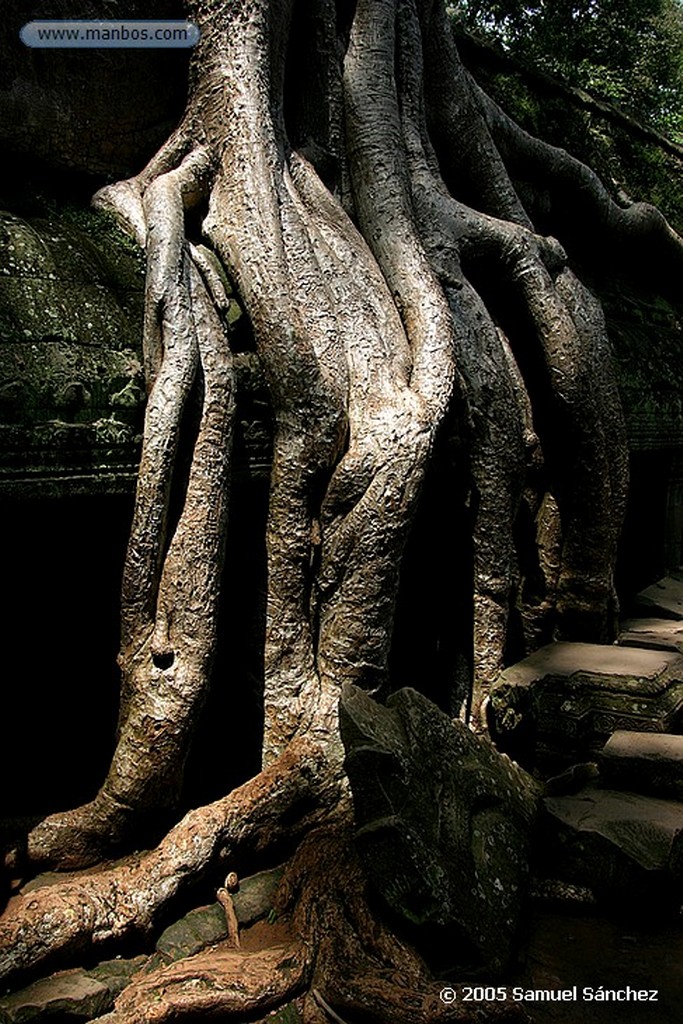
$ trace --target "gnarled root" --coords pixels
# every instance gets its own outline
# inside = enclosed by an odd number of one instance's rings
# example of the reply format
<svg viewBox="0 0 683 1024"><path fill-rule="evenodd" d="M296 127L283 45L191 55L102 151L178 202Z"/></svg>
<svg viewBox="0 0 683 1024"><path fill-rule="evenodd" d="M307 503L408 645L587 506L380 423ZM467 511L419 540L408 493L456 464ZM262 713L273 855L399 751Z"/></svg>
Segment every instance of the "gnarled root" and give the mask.
<svg viewBox="0 0 683 1024"><path fill-rule="evenodd" d="M268 768L228 796L204 808L192 810L168 834L155 850L100 871L12 898L0 922L0 979L6 982L80 958L94 948L150 932L161 910L180 892L202 877L218 857L225 859L237 851L261 850L267 845L295 841L340 806L339 780L320 746L299 738Z"/></svg>
<svg viewBox="0 0 683 1024"><path fill-rule="evenodd" d="M463 71L443 19L442 4L431 0L359 0L350 27L343 67L347 183L353 196L355 224L306 158L292 148L284 98L292 3L240 2L188 5L202 27L186 115L172 139L136 178L104 191L98 202L114 209L148 250L144 348L150 391L136 510L124 575L121 658L123 686L118 746L104 787L91 805L48 819L29 836L28 855L32 863L71 867L92 862L131 835L139 820L172 811L181 786L184 760L210 674L224 542L233 399L227 347L221 321L221 263L236 282L252 324L273 403L275 437L267 534L268 597L265 645L265 762L277 757L296 734L312 733L325 742L336 733L337 692L345 680L376 690L388 687L388 662L401 558L437 434L455 395L465 412L473 528L473 648L475 716L502 664L517 573L513 528L524 484L526 410L517 393L526 387L564 529L556 593L559 628L567 637L607 640L614 613L612 574L625 494L624 434L604 333L592 299L568 269L560 244L537 234L510 177L502 130ZM183 509L169 541L169 505L180 426L187 395L197 375L203 382L204 407ZM483 268L494 273L525 312L525 329L512 332L471 283ZM207 251L186 238L186 213L200 207ZM332 45L325 50L330 82L342 72L340 56ZM323 116L340 117L338 94ZM500 319L515 353L504 344L496 319ZM342 124L327 125L340 146ZM332 10L323 3L315 15L329 19ZM467 145L457 141L466 123Z"/></svg>
<svg viewBox="0 0 683 1024"><path fill-rule="evenodd" d="M186 208L205 192L212 168L206 151L200 148L189 154L178 167L153 180L140 197L130 182L123 191L114 189L109 201L121 203L121 215L134 225L140 218L146 226L148 267L143 345L149 389L134 516L123 575L121 652L122 686L117 746L105 782L94 800L81 808L51 816L34 829L28 837L26 852L30 864L67 870L87 866L118 849L143 827L153 836L177 802L191 736L206 693L216 639L216 623L227 519L234 404L233 368L226 331L216 310L215 281L200 254L186 241L183 220ZM182 509L167 544L170 503L183 414L191 388L198 378L201 385L202 407Z"/></svg>
<svg viewBox="0 0 683 1024"><path fill-rule="evenodd" d="M291 943L255 952L237 951L225 944L146 974L139 974L117 1000L114 1012L102 1019L108 1024L136 1024L143 1020L151 1024L207 1018L250 1020L305 993L303 1012L307 1024L351 1021L366 1024L410 1024L499 1021L521 1022L528 1019L518 1005L502 1006L498 1003L467 1006L460 1001L446 1002L439 996L443 986L435 982L418 954L385 924L371 905L366 877L353 848L350 830L344 826L324 826L305 838L285 873L275 902L292 935Z"/></svg>
<svg viewBox="0 0 683 1024"><path fill-rule="evenodd" d="M254 1020L257 1014L266 1012L281 1005L299 994L305 988L310 967L310 955L304 943L296 942L288 946L276 947L253 953L241 952L222 946L182 960L137 978L120 996L113 1012L100 1019L107 1024L157 1024L202 1018L217 1019Z"/></svg>
<svg viewBox="0 0 683 1024"><path fill-rule="evenodd" d="M249 316L271 396L275 437L267 534L268 600L265 645L265 772L230 796L186 817L155 850L138 861L14 900L0 929L7 977L149 927L166 901L205 870L221 847L298 835L337 804L341 764L336 699L345 680L375 690L385 689L401 558L439 430L456 403L467 454L473 535L474 693L475 714L504 659L508 618L517 572L513 532L529 451L540 440L553 511L546 563L548 617L555 602L559 632L573 638L608 640L615 611L612 576L627 483L624 428L599 306L570 269L562 245L541 233L513 184L516 170L556 175L561 193L597 220L615 243L649 241L681 266L681 241L648 210L618 211L592 176L563 153L533 142L480 95L460 66L440 0L360 0L339 19L339 40L330 40L333 10L326 0L310 6L327 21L323 80L333 83L317 114L340 149L343 204L292 141L291 113L306 105L284 102L291 65L292 0L188 0L188 10L203 30L193 65L187 113L175 135L140 175L99 195L148 250L144 347L149 393L141 467L123 585L121 662L123 686L118 744L107 779L91 805L47 819L28 836L29 861L65 867L89 864L132 837L141 822L174 810L191 735L210 678L227 513L233 402L231 359L223 322L223 266L235 281ZM424 969L394 935L372 931L368 907L345 896L352 925L334 909L344 903L342 881L335 876L329 906L322 883L300 893L301 935L319 935L312 983L329 1006L377 1015L393 1006L398 1021L428 1010L433 1020L457 1019L458 1009L434 1006ZM203 400L188 480L179 480L175 460L192 387ZM397 973L387 978L383 996L367 972L381 976L386 957L421 994L417 1003L403 1000ZM207 247L191 240L193 209ZM341 959L349 965L341 983L329 966ZM338 937L319 915L326 905ZM310 997L309 1019L324 1011ZM319 146L305 151L321 165Z"/></svg>

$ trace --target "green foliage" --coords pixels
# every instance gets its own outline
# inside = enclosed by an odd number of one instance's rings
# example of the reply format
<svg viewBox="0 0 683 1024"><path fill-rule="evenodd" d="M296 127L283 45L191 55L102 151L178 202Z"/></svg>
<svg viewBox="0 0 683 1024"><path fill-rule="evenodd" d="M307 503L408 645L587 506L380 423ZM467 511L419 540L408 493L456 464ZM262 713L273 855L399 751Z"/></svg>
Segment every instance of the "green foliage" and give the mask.
<svg viewBox="0 0 683 1024"><path fill-rule="evenodd" d="M679 0L529 0L454 0L449 11L465 28L498 40L511 55L562 77L568 84L581 87L612 102L678 141L683 142L683 3Z"/></svg>
<svg viewBox="0 0 683 1024"><path fill-rule="evenodd" d="M532 134L567 150L594 170L615 198L648 201L659 208L679 233L683 232L683 164L681 160L658 145L578 103L571 102L571 94L547 92L536 78L506 71L476 68L476 77L489 94L524 128Z"/></svg>

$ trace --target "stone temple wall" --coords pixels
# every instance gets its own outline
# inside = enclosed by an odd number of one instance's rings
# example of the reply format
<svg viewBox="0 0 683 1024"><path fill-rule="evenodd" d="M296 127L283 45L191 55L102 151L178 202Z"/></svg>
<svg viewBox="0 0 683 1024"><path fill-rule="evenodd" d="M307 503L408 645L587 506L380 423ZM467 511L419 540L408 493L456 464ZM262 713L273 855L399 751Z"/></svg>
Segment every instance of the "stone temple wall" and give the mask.
<svg viewBox="0 0 683 1024"><path fill-rule="evenodd" d="M134 491L144 414L145 390L141 356L144 262L142 255L107 216L68 204L27 217L0 211L0 496L24 498L104 494L129 494ZM238 473L267 474L270 460L270 435L267 397L257 358L253 353L237 353L237 375L240 398L236 460ZM228 315L235 321L243 315L234 299Z"/></svg>

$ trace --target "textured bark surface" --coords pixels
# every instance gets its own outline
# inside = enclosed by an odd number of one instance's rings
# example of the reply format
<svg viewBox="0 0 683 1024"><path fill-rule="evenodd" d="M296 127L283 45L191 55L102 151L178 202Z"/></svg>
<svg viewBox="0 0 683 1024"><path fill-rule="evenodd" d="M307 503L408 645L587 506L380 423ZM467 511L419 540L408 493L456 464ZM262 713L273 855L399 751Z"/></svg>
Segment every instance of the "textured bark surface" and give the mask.
<svg viewBox="0 0 683 1024"><path fill-rule="evenodd" d="M12 899L0 921L0 978L7 982L86 955L91 949L149 933L166 904L205 876L206 872L244 852L257 853L265 847L298 838L333 814L340 801L339 791L321 748L304 739L293 742L287 752L257 777L215 803L188 813L167 835L154 851L132 857L123 865L80 875L74 880L32 891Z"/></svg>
<svg viewBox="0 0 683 1024"><path fill-rule="evenodd" d="M378 918L372 890L351 842L349 831L342 829L320 829L304 841L283 880L280 897L282 907L294 906L293 929L308 937L312 960L310 987L304 1010L304 1021L321 1022L337 1019L377 1024L395 1020L405 1024L448 1021L523 1021L528 1018L520 1007L487 1002L474 1007L466 1006L460 1001L449 1004L440 999L441 984L434 981L426 964L409 944Z"/></svg>
<svg viewBox="0 0 683 1024"><path fill-rule="evenodd" d="M301 993L307 981L308 958L306 949L300 942L283 947L272 947L261 952L241 953L224 944L206 953L197 954L141 977L127 988L117 1002L115 1010L100 1019L108 1024L136 1024L142 1020L155 1024L192 1017L218 1018L246 1014L265 1013Z"/></svg>
<svg viewBox="0 0 683 1024"><path fill-rule="evenodd" d="M79 868L155 835L178 801L186 756L210 679L223 568L234 400L225 275L235 284L248 315L270 393L275 433L266 539L268 571L262 773L229 796L182 819L154 851L139 859L13 899L0 925L3 977L13 979L150 930L164 907L229 853L297 840L324 818L348 817L337 716L340 687L350 682L381 698L391 691L389 660L403 553L435 448L458 475L466 519L471 623L448 624L436 641L446 644L455 628L474 639L453 652L448 710L458 712L462 664L472 668L467 708L478 728L488 690L505 662L512 611L522 612L527 637L549 634L600 642L611 640L616 613L613 572L628 480L624 427L600 305L570 265L562 241L580 225L601 235L605 249L666 266L670 284L683 264L682 242L651 207L618 208L589 169L522 132L482 94L460 63L441 0L314 0L187 0L187 13L200 27L183 119L149 164L135 177L106 187L95 197L147 251L144 356L149 396L136 504L122 590L122 694L117 746L107 778L91 804L47 818L29 834L23 858L28 867ZM376 918L347 838L325 831L305 841L286 879L293 946L253 956L230 950L147 977L122 996L111 1022L256 1016L306 990L304 1018L310 1024L349 1012L354 1020L410 1022L506 1018L511 1009L445 1005L418 956ZM541 595L525 606L518 596L531 563ZM518 177L539 189L539 202L522 201ZM531 523L520 544L520 508Z"/></svg>
<svg viewBox="0 0 683 1024"><path fill-rule="evenodd" d="M449 1005L439 998L442 986L432 980L429 969L412 948L378 920L370 904L367 879L353 848L348 827L314 829L301 845L283 879L276 899L283 929L292 933L291 943L258 951L236 951L227 943L134 978L116 1002L115 1010L101 1019L108 1024L131 1024L205 1018L242 1020L247 1012L251 1019L299 996L305 1022L352 1020L373 1024L386 1024L387 1020L408 1024L432 1022L526 1021L526 1015L519 1006L485 1002L469 1007L457 1001Z"/></svg>

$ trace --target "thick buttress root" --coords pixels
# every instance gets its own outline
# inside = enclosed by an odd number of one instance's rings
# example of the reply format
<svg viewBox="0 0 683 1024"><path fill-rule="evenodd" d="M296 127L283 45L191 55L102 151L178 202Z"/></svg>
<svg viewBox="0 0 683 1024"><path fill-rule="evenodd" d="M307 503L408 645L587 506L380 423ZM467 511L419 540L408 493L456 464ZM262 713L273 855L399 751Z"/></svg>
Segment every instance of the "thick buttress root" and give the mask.
<svg viewBox="0 0 683 1024"><path fill-rule="evenodd" d="M118 743L109 774L93 804L46 820L28 838L29 861L75 868L125 840L140 819L171 810L181 787L183 766L211 668L226 519L233 398L229 354L221 320L221 263L236 283L251 320L274 406L275 436L268 524L268 597L265 645L265 761L275 758L298 732L312 732L323 742L336 735L336 696L346 680L377 691L385 687L401 556L433 445L454 397L466 411L474 542L474 713L503 664L509 612L518 575L512 530L524 484L528 404L518 398L528 374L532 409L540 405L539 434L564 529L557 589L558 626L567 636L607 640L614 611L612 574L625 494L625 440L602 325L593 300L569 272L561 245L536 234L515 190L480 103L444 27L442 6L426 0L359 0L337 76L344 95L346 147L342 155L355 210L355 224L304 157L292 149L283 113L290 3L241 2L190 6L202 29L186 114L175 135L137 178L102 191L97 202L114 211L148 250L144 353L150 390L136 508L124 574L122 601L122 696ZM510 336L514 354L465 273L492 265L528 310L528 339ZM171 528L169 510L183 410L195 378L201 378L204 406L182 512ZM184 222L189 210L202 210L206 248L189 242ZM336 98L323 105L322 130L340 141L341 127L329 125L342 108ZM423 50L434 67L449 70L448 86L439 92L422 62ZM472 149L453 144L464 117L471 126ZM330 3L322 3L316 16L331 19Z"/></svg>
<svg viewBox="0 0 683 1024"><path fill-rule="evenodd" d="M257 852L270 845L294 840L333 814L340 805L339 786L324 750L306 739L297 739L274 763L249 782L213 804L189 812L151 852L131 858L125 863L12 898L0 922L0 979L6 983L80 959L98 948L143 936L152 930L160 912L175 896L198 881L213 866L248 850Z"/></svg>
<svg viewBox="0 0 683 1024"><path fill-rule="evenodd" d="M342 826L320 830L306 839L298 851L283 879L278 898L283 909L293 909L293 930L306 938L312 956L310 990L307 1000L311 1021L325 1020L325 1016L315 1012L315 1004L330 1007L343 1020L382 1024L389 1020L398 1024L419 1024L458 1021L525 1021L527 1016L516 1007L507 1008L488 1003L473 1009L462 1004L448 1004L440 998L441 984L434 981L426 964L409 944L378 918L363 868L353 847L351 830Z"/></svg>
<svg viewBox="0 0 683 1024"><path fill-rule="evenodd" d="M177 802L192 731L206 693L216 638L216 619L226 533L234 404L233 370L227 335L216 310L215 280L196 249L186 241L183 223L185 208L204 192L211 170L205 149L188 154L178 168L153 180L139 199L130 183L106 200L120 202L119 213L130 224L146 224L148 261L144 345L149 391L134 516L123 575L120 660L122 684L117 746L104 784L91 804L44 820L28 837L27 856L32 864L72 869L91 864L131 839L144 813L151 834ZM169 510L183 414L190 390L197 381L201 389L202 406L182 508L169 538Z"/></svg>
<svg viewBox="0 0 683 1024"><path fill-rule="evenodd" d="M100 1019L105 1024L159 1024L186 1019L212 1018L244 1020L247 1013L252 1021L256 1014L265 1014L302 993L308 981L308 955L304 943L294 942L290 946L273 947L260 952L246 953L223 947L185 959L139 978L125 990L113 1012Z"/></svg>
<svg viewBox="0 0 683 1024"><path fill-rule="evenodd" d="M226 944L146 974L138 975L117 1000L115 1010L103 1020L108 1024L136 1024L143 1020L152 1024L214 1016L224 1020L252 1018L303 994L303 1021L352 1021L367 1024L437 1024L494 1021L524 1022L527 1018L519 1006L506 1007L492 1002L469 1007L460 1001L449 1003L439 997L443 986L433 981L426 966L413 949L377 919L369 904L366 877L352 845L351 832L346 826L319 828L303 841L283 878L276 900L277 911L291 933L291 943L257 952L237 951Z"/></svg>

